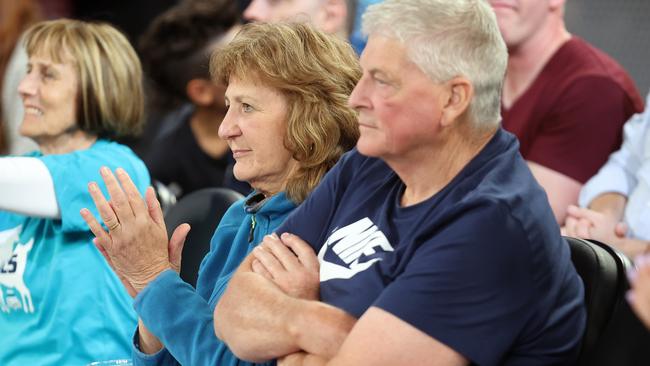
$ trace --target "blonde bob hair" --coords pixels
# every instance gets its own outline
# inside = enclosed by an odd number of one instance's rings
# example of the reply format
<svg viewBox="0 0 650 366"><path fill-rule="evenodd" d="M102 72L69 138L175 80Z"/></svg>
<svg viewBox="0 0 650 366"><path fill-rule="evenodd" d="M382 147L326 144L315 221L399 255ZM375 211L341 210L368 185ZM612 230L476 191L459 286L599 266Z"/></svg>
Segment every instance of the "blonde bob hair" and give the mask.
<svg viewBox="0 0 650 366"><path fill-rule="evenodd" d="M270 24L255 23L245 25L232 42L223 48L214 52L211 61L211 73L215 81L228 85L230 78L257 82L276 89L287 99L287 131L283 142L300 166L288 179L285 190L287 197L296 203L302 202L321 180L324 175L338 160L343 153L355 146L359 134L356 112L347 105L348 97L362 74L356 55L349 44L333 35L328 35L306 24L298 23L282 23Z"/></svg>
<svg viewBox="0 0 650 366"><path fill-rule="evenodd" d="M56 63L72 63L78 72L79 86L77 101L77 125L79 129L98 136L110 138L138 134L142 128L144 108L141 65L136 53L124 35L110 25L67 19L60 19L49 21L39 22L28 29L25 38L25 44L28 55L42 54L49 57Z"/></svg>

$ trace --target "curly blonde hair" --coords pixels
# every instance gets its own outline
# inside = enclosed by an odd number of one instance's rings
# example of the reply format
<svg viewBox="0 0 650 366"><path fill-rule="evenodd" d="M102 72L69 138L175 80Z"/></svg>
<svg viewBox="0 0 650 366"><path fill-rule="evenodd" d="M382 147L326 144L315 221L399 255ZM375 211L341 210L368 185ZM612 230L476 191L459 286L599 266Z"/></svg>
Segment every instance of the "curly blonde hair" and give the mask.
<svg viewBox="0 0 650 366"><path fill-rule="evenodd" d="M348 43L332 35L328 35L304 23L283 23L269 24L255 23L245 25L232 42L212 55L210 67L214 81L228 85L231 77L246 80L253 80L276 89L287 99L287 132L284 139L284 145L292 154L299 166L288 179L285 190L289 199L300 204L316 186L325 174L338 160L343 153L355 146L359 134L356 112L347 105L348 97L362 74L356 55Z"/></svg>

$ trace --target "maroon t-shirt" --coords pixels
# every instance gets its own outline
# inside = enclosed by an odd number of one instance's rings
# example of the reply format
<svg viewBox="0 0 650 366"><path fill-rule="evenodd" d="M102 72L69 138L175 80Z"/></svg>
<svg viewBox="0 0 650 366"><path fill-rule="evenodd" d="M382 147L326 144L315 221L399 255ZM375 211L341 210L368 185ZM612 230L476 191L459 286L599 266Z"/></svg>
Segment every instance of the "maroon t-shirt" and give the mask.
<svg viewBox="0 0 650 366"><path fill-rule="evenodd" d="M507 111L502 105L503 127L518 136L521 153L525 159L549 168L584 183L605 163L610 153L618 149L622 138L622 127L629 117L643 110L643 101L627 72L613 59L578 37L573 37L560 48L547 63L533 83Z"/></svg>

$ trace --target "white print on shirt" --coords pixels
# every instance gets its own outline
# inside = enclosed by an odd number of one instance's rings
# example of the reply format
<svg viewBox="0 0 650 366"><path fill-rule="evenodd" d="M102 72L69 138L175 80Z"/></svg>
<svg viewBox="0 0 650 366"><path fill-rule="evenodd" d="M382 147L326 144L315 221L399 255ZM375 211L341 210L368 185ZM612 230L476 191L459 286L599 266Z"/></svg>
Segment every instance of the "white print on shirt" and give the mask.
<svg viewBox="0 0 650 366"><path fill-rule="evenodd" d="M320 250L318 256L320 264L320 281L323 282L333 279L348 279L361 272L367 269L374 263L381 260L381 258L374 258L366 262L359 263L359 259L362 255L369 256L377 253L376 247L386 252L391 252L394 250L384 235L374 223L367 217L349 225L335 230L330 236ZM324 261L324 256L330 246L333 252L348 266L343 266L333 263Z"/></svg>
<svg viewBox="0 0 650 366"><path fill-rule="evenodd" d="M18 238L22 227L20 226L4 231L0 231L0 310L7 312L21 308L26 313L34 313L34 308L30 291L25 285L23 277L27 261L27 257L28 253L32 248L34 240L30 239L25 245L19 242ZM17 291L20 298L20 302L14 293ZM8 256L6 248L11 249Z"/></svg>

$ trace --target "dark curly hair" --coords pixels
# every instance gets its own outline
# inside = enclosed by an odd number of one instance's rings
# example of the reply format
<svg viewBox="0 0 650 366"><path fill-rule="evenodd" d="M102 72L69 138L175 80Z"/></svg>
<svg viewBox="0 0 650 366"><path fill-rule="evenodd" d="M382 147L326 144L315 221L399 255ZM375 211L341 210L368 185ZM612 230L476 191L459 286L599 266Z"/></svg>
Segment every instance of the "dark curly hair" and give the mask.
<svg viewBox="0 0 650 366"><path fill-rule="evenodd" d="M139 48L144 70L153 93L151 102L154 106L173 107L188 100L185 90L188 81L197 78L210 79L209 68L210 48L211 44L239 22L240 17L235 0L186 0L164 12L154 20L139 40Z"/></svg>

